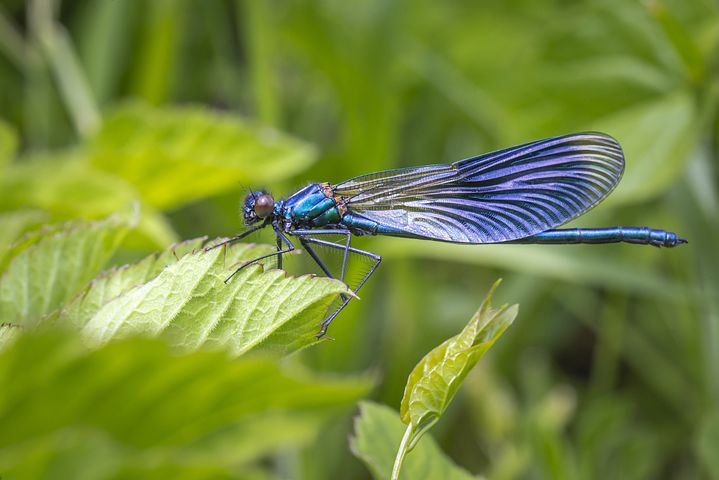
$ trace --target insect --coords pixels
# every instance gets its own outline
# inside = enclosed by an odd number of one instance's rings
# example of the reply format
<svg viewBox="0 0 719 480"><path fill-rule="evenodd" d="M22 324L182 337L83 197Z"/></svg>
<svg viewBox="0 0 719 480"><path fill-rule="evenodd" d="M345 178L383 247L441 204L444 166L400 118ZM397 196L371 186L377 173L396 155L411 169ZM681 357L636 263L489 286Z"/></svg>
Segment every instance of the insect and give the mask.
<svg viewBox="0 0 719 480"><path fill-rule="evenodd" d="M352 235L383 235L467 244L509 243L532 244L590 244L623 242L672 248L687 241L672 232L641 227L631 227L554 229L597 205L615 188L624 171L624 157L620 144L608 134L585 132L545 139L465 159L449 164L438 164L392 170L362 175L337 184L314 182L285 199L276 200L266 191L250 192L244 203L244 222L248 229L213 248L236 241L262 228L272 227L276 235L277 251L247 262L234 272L271 256L277 256L278 267L282 269L282 255L295 250L295 238L327 276L335 278L313 247L321 246L340 250L343 257L339 279L344 281L348 253L366 256L371 262L371 267L352 291L355 295L381 263L381 257L374 253L354 248L350 244ZM340 306L323 320L317 337L324 337L331 322L350 300L350 296L342 294ZM342 243L328 242L326 235L345 235Z"/></svg>

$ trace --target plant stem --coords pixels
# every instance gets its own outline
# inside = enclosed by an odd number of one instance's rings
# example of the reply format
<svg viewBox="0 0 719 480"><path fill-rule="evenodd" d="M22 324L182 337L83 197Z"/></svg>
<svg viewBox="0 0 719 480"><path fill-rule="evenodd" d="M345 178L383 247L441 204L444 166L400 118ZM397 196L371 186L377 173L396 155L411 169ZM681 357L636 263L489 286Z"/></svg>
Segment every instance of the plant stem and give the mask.
<svg viewBox="0 0 719 480"><path fill-rule="evenodd" d="M409 444L413 433L413 428L411 424L406 427L406 429L400 444L395 460L392 471L391 480L399 480L400 471L405 457L408 451Z"/></svg>

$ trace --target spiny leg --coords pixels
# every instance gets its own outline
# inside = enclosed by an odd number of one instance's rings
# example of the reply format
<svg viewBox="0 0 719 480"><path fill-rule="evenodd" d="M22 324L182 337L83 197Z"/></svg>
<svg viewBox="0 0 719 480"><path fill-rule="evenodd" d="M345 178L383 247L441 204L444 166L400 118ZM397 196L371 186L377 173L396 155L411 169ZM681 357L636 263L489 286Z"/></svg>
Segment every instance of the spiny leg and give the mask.
<svg viewBox="0 0 719 480"><path fill-rule="evenodd" d="M295 246L279 229L275 228L275 230L277 237L277 251L272 253L263 255L247 262L246 262L235 270L224 282L227 283L238 273L243 269L266 258L277 255L280 263L281 263L281 254L289 253L295 250ZM282 250L282 244L283 240L289 247L286 249Z"/></svg>
<svg viewBox="0 0 719 480"><path fill-rule="evenodd" d="M340 249L344 250L344 258L346 262L347 253L350 252L369 257L375 262L359 283L351 292L355 295L371 276L379 265L382 259L379 255L366 251L347 246L343 247L335 243L314 238L309 237L305 234L298 237L305 248L307 248L309 243L320 245L331 248ZM346 295L342 297L343 301L341 305L331 314L322 321L320 331L317 335L317 339L324 337L331 322L348 303L350 301L350 297ZM329 277L334 278L330 273L322 261L320 260L318 264ZM335 231L309 231L309 232L322 234L329 233L337 234L339 232ZM313 255L314 251L310 252L311 248L307 251L317 263L316 253ZM298 232L293 230L292 234L294 235Z"/></svg>
<svg viewBox="0 0 719 480"><path fill-rule="evenodd" d="M209 251L219 247L224 246L230 244L247 236L267 226L263 224L264 225L259 225L251 228L239 234L216 245L210 247L206 247L204 251Z"/></svg>

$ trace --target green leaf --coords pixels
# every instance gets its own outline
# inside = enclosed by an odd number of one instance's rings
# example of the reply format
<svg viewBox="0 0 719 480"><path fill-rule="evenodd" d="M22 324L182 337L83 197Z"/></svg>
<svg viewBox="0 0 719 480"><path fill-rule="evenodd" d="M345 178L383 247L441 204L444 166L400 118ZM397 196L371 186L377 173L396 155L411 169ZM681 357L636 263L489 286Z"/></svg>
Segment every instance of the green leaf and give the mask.
<svg viewBox="0 0 719 480"><path fill-rule="evenodd" d="M385 406L363 400L360 404L360 414L355 420L354 436L350 439L350 446L354 455L361 459L369 469L375 479L385 479L390 478L394 457L394 452L399 444L403 434L404 426L396 412ZM428 435L421 439L415 447L415 453L406 460L401 478L412 479L477 480L477 478L458 466L442 452L433 439Z"/></svg>
<svg viewBox="0 0 719 480"><path fill-rule="evenodd" d="M107 217L115 212L127 209L141 198L139 193L125 181L120 178L93 168L85 162L84 150L73 150L54 154L35 155L15 164L8 168L0 178L0 210L14 210L30 208L48 211L55 221L81 218L96 219ZM148 243L165 246L175 241L175 234L165 219L156 211L147 205L141 205L141 214L137 229L145 238L144 247Z"/></svg>
<svg viewBox="0 0 719 480"><path fill-rule="evenodd" d="M76 328L82 328L93 315L105 304L131 289L149 281L155 278L168 266L186 254L200 249L205 238L198 238L173 245L162 252L149 255L137 263L114 268L102 274L93 280L91 284L82 294L77 296L62 310L60 319L69 323Z"/></svg>
<svg viewBox="0 0 719 480"><path fill-rule="evenodd" d="M199 478L209 478L209 471L227 477L239 467L283 448L300 446L310 442L324 421L354 404L372 385L367 378L319 379L302 372L281 369L274 361L256 357L232 360L223 352L199 352L180 356L160 340L130 339L111 343L96 350L87 350L75 335L54 331L23 335L0 355L0 470L10 478L163 478L163 473L206 472Z"/></svg>
<svg viewBox="0 0 719 480"><path fill-rule="evenodd" d="M613 290L627 290L650 296L660 296L664 298L683 299L687 294L687 289L675 280L666 277L647 267L628 263L620 258L616 258L600 253L594 249L560 249L539 245L482 245L464 246L445 244L437 242L406 242L401 239L383 238L376 241L379 249L386 255L395 258L412 257L433 259L500 268L578 284L598 286ZM657 257L667 252L657 251Z"/></svg>
<svg viewBox="0 0 719 480"><path fill-rule="evenodd" d="M0 278L0 318L7 322L28 327L37 326L43 317L67 302L101 270L114 253L129 230L130 224L117 215L106 220L89 223L76 222L54 227L29 235L9 261L8 265Z"/></svg>
<svg viewBox="0 0 719 480"><path fill-rule="evenodd" d="M125 279L137 279L136 270L142 271L147 268L145 263L157 263L150 259L126 270L119 270L109 274L107 279L97 282L78 304L70 307L67 318L70 323L82 327L82 336L92 343L102 343L114 338L134 334L161 335L182 349L191 350L204 345L227 347L235 356L254 349L269 350L285 354L316 342L315 334L328 306L340 294L348 290L340 281L312 276L290 277L282 270L263 271L261 266L250 266L237 273L228 283L224 281L243 263L273 250L267 245L236 244L226 250L222 248L189 253L146 282L129 289ZM103 291L119 274L122 278L112 292L125 291L114 298Z"/></svg>
<svg viewBox="0 0 719 480"><path fill-rule="evenodd" d="M492 296L500 281L493 286L480 308L467 325L459 334L447 340L427 354L414 368L408 379L401 404L400 414L403 421L411 428L412 432L408 446L410 450L421 435L438 420L451 401L465 377L483 355L512 323L518 312L518 305L505 305L496 310L490 306Z"/></svg>
<svg viewBox="0 0 719 480"><path fill-rule="evenodd" d="M0 212L0 271L2 271L2 260L6 253L10 250L11 246L25 230L31 227L36 226L47 219L47 213L40 210L23 209L7 212Z"/></svg>
<svg viewBox="0 0 719 480"><path fill-rule="evenodd" d="M200 107L190 108L156 109L132 103L115 111L106 118L102 130L92 144L90 153L92 164L97 168L124 178L139 191L144 202L161 209L171 208L194 200L234 189L242 182L260 184L287 178L303 170L314 161L314 151L310 146L272 129L253 126L237 118L224 114L214 113Z"/></svg>

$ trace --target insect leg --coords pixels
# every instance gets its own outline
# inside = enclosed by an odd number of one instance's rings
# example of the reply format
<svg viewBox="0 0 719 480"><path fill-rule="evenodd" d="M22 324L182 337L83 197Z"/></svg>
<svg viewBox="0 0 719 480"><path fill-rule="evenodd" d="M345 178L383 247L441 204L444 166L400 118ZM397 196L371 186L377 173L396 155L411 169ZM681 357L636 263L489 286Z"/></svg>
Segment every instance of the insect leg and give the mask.
<svg viewBox="0 0 719 480"><path fill-rule="evenodd" d="M346 255L350 252L369 257L375 262L359 283L352 291L355 295L371 276L379 265L381 261L382 257L374 253L358 249L348 246L343 247L332 242L309 237L305 235L297 236L306 249L310 243L324 246L330 248L343 249L346 263ZM318 339L324 337L331 322L348 303L350 301L350 297L346 295L342 297L343 302L336 310L322 321L320 331L317 335ZM316 255L311 248L307 251L329 277L334 278L326 268L322 262L317 260ZM326 232L336 234L337 230ZM316 231L310 231L314 234L319 233ZM322 235L326 231L319 231ZM344 263L343 265L343 276L344 274Z"/></svg>
<svg viewBox="0 0 719 480"><path fill-rule="evenodd" d="M259 225L251 228L235 236L216 245L210 247L206 247L204 251L209 251L222 246L230 244L247 236L256 231L261 229L265 227L264 223L263 225Z"/></svg>
<svg viewBox="0 0 719 480"><path fill-rule="evenodd" d="M289 253L295 250L295 246L279 229L275 229L277 236L278 251L268 254L263 255L247 262L246 262L235 270L225 281L225 284L234 277L238 273L243 269L250 265L254 264L266 258L277 255L280 259L282 254ZM288 247L286 249L282 249L282 240L286 243Z"/></svg>

